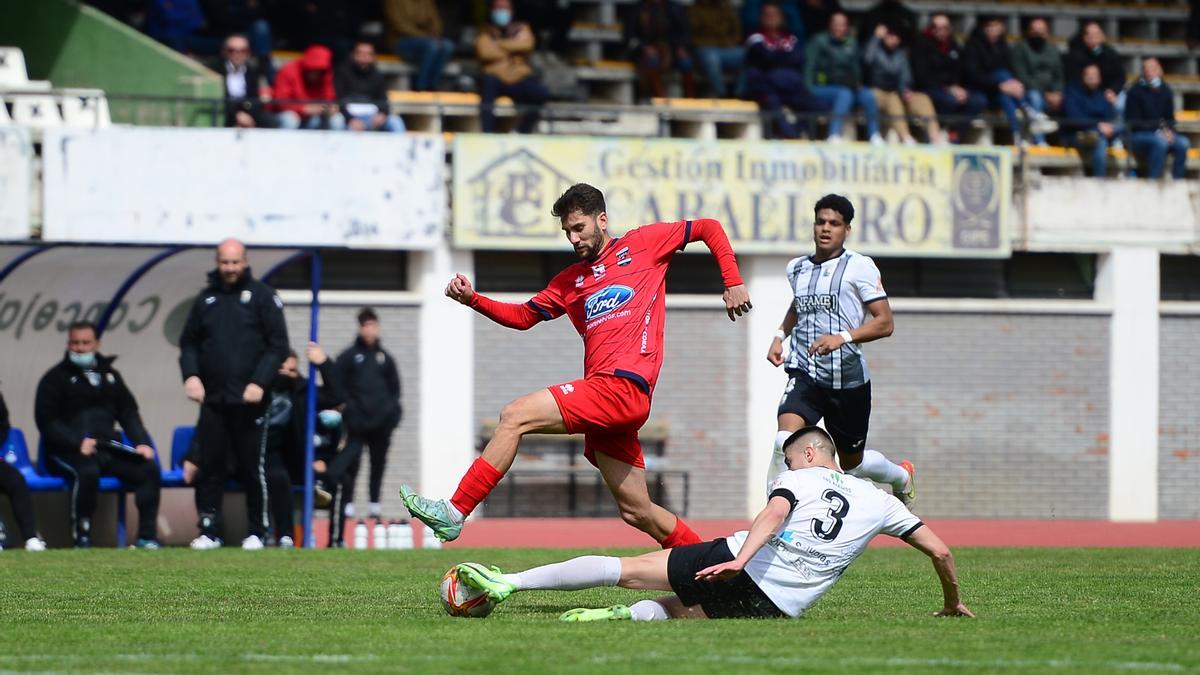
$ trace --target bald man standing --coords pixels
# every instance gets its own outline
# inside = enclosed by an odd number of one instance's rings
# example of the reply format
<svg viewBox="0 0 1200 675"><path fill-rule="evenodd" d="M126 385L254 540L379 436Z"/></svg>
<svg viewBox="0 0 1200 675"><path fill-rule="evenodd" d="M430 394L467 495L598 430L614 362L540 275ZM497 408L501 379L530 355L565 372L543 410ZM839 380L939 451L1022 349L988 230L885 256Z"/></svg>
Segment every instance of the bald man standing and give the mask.
<svg viewBox="0 0 1200 675"><path fill-rule="evenodd" d="M190 545L195 549L210 549L222 546L220 511L229 458L234 460L247 498L248 534L241 544L244 549L260 550L269 527L265 470L264 392L290 351L281 300L273 289L252 277L244 245L236 239L226 239L217 246L216 269L209 273L207 287L196 297L180 339L180 364L186 396L202 405L197 430L199 445L196 502L201 533Z"/></svg>

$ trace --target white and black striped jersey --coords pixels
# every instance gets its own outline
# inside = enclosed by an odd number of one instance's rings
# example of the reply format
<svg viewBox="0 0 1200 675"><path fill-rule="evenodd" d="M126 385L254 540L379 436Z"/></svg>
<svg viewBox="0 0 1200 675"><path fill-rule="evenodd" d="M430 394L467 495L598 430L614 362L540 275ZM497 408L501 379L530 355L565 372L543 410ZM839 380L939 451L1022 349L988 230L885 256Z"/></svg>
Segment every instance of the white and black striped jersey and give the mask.
<svg viewBox="0 0 1200 675"><path fill-rule="evenodd" d="M797 321L791 335L790 352L784 368L791 374L804 373L818 386L841 389L860 386L868 382L870 377L861 345L850 343L824 356L810 356L807 349L821 336L855 328L862 324L866 313L866 305L886 298L879 271L871 258L845 248L841 254L820 263L814 263L810 256L792 259L787 266L787 278L793 290Z"/></svg>

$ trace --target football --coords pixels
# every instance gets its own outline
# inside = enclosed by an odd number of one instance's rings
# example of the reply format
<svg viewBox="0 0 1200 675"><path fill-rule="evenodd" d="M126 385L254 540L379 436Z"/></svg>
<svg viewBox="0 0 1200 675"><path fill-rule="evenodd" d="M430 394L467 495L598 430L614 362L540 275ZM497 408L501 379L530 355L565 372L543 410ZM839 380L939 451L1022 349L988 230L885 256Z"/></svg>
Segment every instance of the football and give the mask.
<svg viewBox="0 0 1200 675"><path fill-rule="evenodd" d="M440 594L442 604L448 614L452 616L471 618L483 618L489 615L494 608L494 604L485 593L472 588L460 581L456 567L452 567L442 576Z"/></svg>

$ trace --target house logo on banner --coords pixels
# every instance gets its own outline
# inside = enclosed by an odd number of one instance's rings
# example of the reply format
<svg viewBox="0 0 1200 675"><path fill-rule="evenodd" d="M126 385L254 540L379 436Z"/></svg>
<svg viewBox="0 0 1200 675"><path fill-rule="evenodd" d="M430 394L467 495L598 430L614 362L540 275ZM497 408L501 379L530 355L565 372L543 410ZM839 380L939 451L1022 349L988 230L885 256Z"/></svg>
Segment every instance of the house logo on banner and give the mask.
<svg viewBox="0 0 1200 675"><path fill-rule="evenodd" d="M548 227L556 227L549 216L553 203L574 181L557 168L524 147L501 156L476 173L468 182L474 208L473 227L486 237L545 237Z"/></svg>
<svg viewBox="0 0 1200 675"><path fill-rule="evenodd" d="M875 148L863 143L830 146L816 143L597 137L513 137L461 133L454 138L453 239L455 246L468 249L567 250L559 224L550 214L551 204L571 183L588 182L604 191L613 235L646 223L708 217L719 219L738 253L772 253L807 250L812 246L812 205L826 193L847 195L857 209L849 245L868 255L918 257L1009 257L1011 249L1012 159L1008 149L964 146Z"/></svg>

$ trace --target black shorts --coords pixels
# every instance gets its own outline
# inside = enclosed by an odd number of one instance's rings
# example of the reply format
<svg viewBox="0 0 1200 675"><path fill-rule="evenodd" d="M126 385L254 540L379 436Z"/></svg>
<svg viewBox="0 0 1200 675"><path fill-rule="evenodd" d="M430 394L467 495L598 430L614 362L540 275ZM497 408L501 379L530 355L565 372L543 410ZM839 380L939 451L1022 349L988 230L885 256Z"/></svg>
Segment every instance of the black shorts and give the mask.
<svg viewBox="0 0 1200 675"><path fill-rule="evenodd" d="M789 380L778 409L778 414L790 413L798 415L809 425L814 425L824 418L826 428L833 440L839 453L861 453L865 448L871 410L871 382L853 388L839 389L818 386L804 372L789 372Z"/></svg>
<svg viewBox="0 0 1200 675"><path fill-rule="evenodd" d="M709 618L770 618L786 616L763 592L745 572L727 581L698 581L694 578L697 572L710 566L733 561L735 557L731 552L724 537L707 542L672 548L668 560L668 579L673 590L685 606L700 605Z"/></svg>

